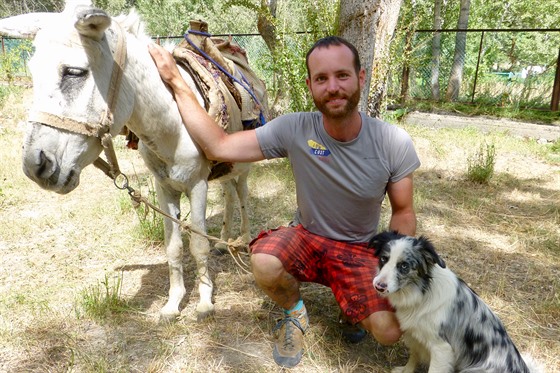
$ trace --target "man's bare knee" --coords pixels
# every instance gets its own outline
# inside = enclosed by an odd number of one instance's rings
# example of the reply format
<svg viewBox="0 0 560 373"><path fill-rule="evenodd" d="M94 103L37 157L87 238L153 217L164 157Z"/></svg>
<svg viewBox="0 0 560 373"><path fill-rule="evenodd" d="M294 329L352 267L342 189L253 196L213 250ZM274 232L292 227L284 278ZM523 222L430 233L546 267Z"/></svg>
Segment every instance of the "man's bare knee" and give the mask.
<svg viewBox="0 0 560 373"><path fill-rule="evenodd" d="M402 335L396 315L392 312L386 311L380 311L369 316L360 323L377 341L379 343L386 346L396 343Z"/></svg>

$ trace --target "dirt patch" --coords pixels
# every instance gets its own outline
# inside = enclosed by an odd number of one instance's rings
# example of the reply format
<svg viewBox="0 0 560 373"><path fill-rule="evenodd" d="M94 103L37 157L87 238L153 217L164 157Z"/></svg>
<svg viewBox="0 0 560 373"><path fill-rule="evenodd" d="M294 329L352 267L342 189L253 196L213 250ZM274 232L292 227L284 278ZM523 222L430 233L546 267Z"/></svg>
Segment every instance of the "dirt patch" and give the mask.
<svg viewBox="0 0 560 373"><path fill-rule="evenodd" d="M419 112L413 112L406 115L403 123L424 126L432 128L464 128L471 127L476 128L483 132L501 132L514 136L533 139L543 141L553 142L560 138L560 125L554 125L538 124L514 121L505 119L481 117L469 117L445 114L439 114Z"/></svg>

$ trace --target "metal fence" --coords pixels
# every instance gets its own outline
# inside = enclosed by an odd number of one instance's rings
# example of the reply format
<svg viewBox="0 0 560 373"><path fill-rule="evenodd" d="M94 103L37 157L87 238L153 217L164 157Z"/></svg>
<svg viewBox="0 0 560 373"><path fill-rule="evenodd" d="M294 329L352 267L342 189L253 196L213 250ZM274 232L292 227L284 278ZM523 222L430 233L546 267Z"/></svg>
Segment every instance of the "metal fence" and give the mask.
<svg viewBox="0 0 560 373"><path fill-rule="evenodd" d="M554 98L555 77L558 73L558 59L560 44L560 29L535 30L510 30L482 29L480 30L466 30L466 46L463 61L463 73L458 101L493 105L545 109L550 108ZM395 98L402 96L403 79L402 68L409 67L408 98L432 100L431 80L432 76L432 40L436 30L420 30L415 32L414 38L409 49L411 53L406 66L402 65L393 70L389 80L388 95ZM444 98L454 57L456 33L460 30L441 30L441 47L439 76L440 96ZM400 53L404 53L406 46L400 46Z"/></svg>
<svg viewBox="0 0 560 373"><path fill-rule="evenodd" d="M547 30L466 30L466 44L459 101L493 105L548 109L554 100L555 75L559 75L558 60L560 44L560 28ZM414 35L411 57L406 60L406 65L410 70L408 82L408 96L412 99L431 100L432 42L434 30L417 30ZM29 78L27 62L32 53L31 42L28 40L0 37L2 48L0 58L0 79L9 80ZM252 67L266 82L268 87L273 87L272 83L274 68L270 54L262 38L257 34L233 34L234 40L245 49ZM439 83L444 97L454 56L456 30L439 30L441 34L441 51ZM406 66L393 64L389 77L387 92L388 96L397 99L402 93L402 69ZM161 43L178 43L182 36L156 39ZM396 54L403 54L406 46L397 47Z"/></svg>

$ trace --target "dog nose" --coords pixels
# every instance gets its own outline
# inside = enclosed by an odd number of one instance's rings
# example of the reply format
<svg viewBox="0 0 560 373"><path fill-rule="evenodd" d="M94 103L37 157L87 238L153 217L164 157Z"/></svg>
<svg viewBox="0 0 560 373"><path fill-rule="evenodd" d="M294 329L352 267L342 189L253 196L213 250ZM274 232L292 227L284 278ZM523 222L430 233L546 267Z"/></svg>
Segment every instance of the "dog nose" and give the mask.
<svg viewBox="0 0 560 373"><path fill-rule="evenodd" d="M380 281L374 281L374 286L376 290L380 293L384 293L387 291L387 287L388 287L387 283Z"/></svg>

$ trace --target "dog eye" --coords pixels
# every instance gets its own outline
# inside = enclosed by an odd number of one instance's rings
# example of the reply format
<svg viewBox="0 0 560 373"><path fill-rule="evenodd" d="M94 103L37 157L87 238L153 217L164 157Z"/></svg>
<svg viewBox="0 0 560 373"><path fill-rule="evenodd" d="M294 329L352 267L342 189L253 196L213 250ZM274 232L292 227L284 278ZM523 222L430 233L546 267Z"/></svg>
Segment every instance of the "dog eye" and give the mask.
<svg viewBox="0 0 560 373"><path fill-rule="evenodd" d="M388 257L386 256L383 256L379 257L379 265L383 265L387 263L388 259Z"/></svg>
<svg viewBox="0 0 560 373"><path fill-rule="evenodd" d="M405 274L409 272L410 268L409 264L405 262L403 262L398 264L398 268L401 273Z"/></svg>

